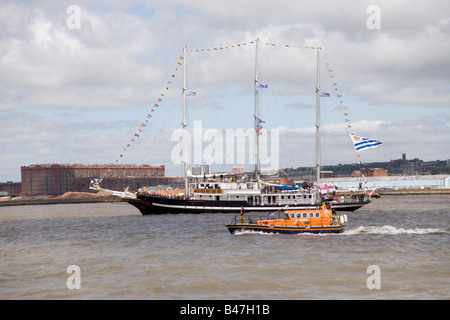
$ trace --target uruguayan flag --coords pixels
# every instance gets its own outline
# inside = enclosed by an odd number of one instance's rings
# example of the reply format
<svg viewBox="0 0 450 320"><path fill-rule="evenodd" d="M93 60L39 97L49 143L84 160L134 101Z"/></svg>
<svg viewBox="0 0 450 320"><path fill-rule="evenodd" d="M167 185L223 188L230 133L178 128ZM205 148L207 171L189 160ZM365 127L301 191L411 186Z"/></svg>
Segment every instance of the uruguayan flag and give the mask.
<svg viewBox="0 0 450 320"><path fill-rule="evenodd" d="M379 141L362 137L357 136L350 132L350 136L354 145L356 151L358 152L362 150L364 150L368 148L375 148L383 144Z"/></svg>

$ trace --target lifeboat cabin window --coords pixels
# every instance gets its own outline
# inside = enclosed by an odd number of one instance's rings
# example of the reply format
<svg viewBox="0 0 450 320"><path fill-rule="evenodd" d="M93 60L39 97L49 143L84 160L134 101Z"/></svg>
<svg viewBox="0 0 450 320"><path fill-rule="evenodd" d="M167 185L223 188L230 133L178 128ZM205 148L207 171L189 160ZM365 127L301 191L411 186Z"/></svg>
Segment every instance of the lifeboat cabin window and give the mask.
<svg viewBox="0 0 450 320"><path fill-rule="evenodd" d="M301 215L303 215L303 218L307 218L308 216L309 215L305 212Z"/></svg>
<svg viewBox="0 0 450 320"><path fill-rule="evenodd" d="M294 213L290 213L290 217L291 219L295 218L295 214Z"/></svg>
<svg viewBox="0 0 450 320"><path fill-rule="evenodd" d="M297 218L301 218L301 213L299 213L301 212L297 213Z"/></svg>
<svg viewBox="0 0 450 320"><path fill-rule="evenodd" d="M320 217L320 212L315 212L315 217L318 218Z"/></svg>
<svg viewBox="0 0 450 320"><path fill-rule="evenodd" d="M309 215L310 218L313 218L314 217L314 213L312 212L310 212Z"/></svg>

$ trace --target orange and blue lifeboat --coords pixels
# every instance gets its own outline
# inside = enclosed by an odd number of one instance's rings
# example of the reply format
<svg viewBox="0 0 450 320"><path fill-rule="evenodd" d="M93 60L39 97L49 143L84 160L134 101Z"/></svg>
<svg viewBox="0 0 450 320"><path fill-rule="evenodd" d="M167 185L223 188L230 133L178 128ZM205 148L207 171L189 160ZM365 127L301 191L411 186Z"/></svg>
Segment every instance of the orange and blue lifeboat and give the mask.
<svg viewBox="0 0 450 320"><path fill-rule="evenodd" d="M288 209L274 213L270 213L266 218L259 218L240 216L236 216L231 223L226 225L227 229L233 234L237 232L252 231L267 233L296 234L301 233L342 233L347 222L347 217L345 214L337 215L329 208L324 205L313 210L309 209L291 210Z"/></svg>

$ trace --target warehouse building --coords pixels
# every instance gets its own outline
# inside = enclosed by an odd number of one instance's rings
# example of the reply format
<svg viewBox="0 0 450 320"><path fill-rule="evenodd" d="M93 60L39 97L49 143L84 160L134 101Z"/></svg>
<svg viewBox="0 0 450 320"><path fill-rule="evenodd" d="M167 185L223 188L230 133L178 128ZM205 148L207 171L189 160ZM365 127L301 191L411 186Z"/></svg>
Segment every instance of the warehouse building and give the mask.
<svg viewBox="0 0 450 320"><path fill-rule="evenodd" d="M179 183L180 178L176 177L165 177L165 166L135 165L86 165L76 164L72 165L54 164L36 164L38 165L21 166L22 194L27 196L42 195L61 195L68 191L81 192L88 192L91 178L103 179L102 187L120 191L128 186L130 191L134 191L143 186Z"/></svg>

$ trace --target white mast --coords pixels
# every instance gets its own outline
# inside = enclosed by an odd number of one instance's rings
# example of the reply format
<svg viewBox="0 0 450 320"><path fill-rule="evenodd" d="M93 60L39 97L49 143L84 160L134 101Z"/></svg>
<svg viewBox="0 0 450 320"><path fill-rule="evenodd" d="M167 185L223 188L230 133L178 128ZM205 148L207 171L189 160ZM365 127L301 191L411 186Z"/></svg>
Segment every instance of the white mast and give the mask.
<svg viewBox="0 0 450 320"><path fill-rule="evenodd" d="M316 183L319 183L321 177L320 174L320 165L321 167L320 161L321 161L320 157L321 153L320 148L320 130L319 132L320 126L320 57L319 53L321 48L319 46L317 49L317 67L316 90Z"/></svg>
<svg viewBox="0 0 450 320"><path fill-rule="evenodd" d="M184 170L185 194L186 198L190 196L189 192L188 169L188 153L187 130L187 126L186 103L186 75L187 53L187 47L185 47L183 51L184 68L183 69L183 89L182 87L183 95L183 121L182 125L183 129L183 135L184 149L183 153L184 161L183 159L184 165Z"/></svg>
<svg viewBox="0 0 450 320"><path fill-rule="evenodd" d="M255 127L255 166L254 173L256 181L259 183L260 178L259 167L259 132L258 128L259 124L258 121L259 117L258 106L258 64L259 48L259 44L260 40L258 37L256 40L255 69L255 77L254 81L255 97L254 115Z"/></svg>

